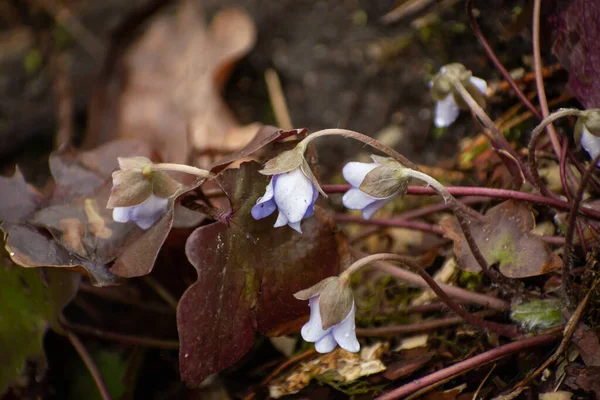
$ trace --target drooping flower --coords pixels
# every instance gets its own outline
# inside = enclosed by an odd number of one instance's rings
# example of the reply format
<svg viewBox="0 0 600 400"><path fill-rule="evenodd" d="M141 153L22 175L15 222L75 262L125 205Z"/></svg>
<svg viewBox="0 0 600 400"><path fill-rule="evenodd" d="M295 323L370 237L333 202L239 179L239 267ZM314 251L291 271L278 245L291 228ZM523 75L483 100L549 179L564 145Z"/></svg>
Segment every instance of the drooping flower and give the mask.
<svg viewBox="0 0 600 400"><path fill-rule="evenodd" d="M120 170L115 171L112 176L113 180L112 192L107 204L107 208L113 208L113 221L124 223L131 221L136 223L141 229L148 229L167 211L170 198L176 195L181 185L162 171L155 171L151 168L153 164L150 160L144 157L118 158Z"/></svg>
<svg viewBox="0 0 600 400"><path fill-rule="evenodd" d="M320 191L325 196L316 179L304 158L303 154L304 148L300 146L294 149L284 152L267 162L261 173L272 177L266 188L265 194L257 200L257 204L252 208L251 213L254 219L261 219L270 215L277 209L279 213L274 228L288 225L301 234L301 220L312 216L314 212L314 205Z"/></svg>
<svg viewBox="0 0 600 400"><path fill-rule="evenodd" d="M145 201L138 205L126 207L115 207L113 210L113 220L117 222L124 223L131 221L135 222L141 229L148 229L167 211L169 199L159 197L152 193Z"/></svg>
<svg viewBox="0 0 600 400"><path fill-rule="evenodd" d="M356 310L351 289L337 277L329 277L310 288L299 292L294 295L298 300L309 300L310 316L309 321L301 328L301 336L306 342L315 342L315 349L320 353L327 353L335 349L337 345L350 352L356 352L360 351L360 345L356 337L355 328L355 314Z"/></svg>
<svg viewBox="0 0 600 400"><path fill-rule="evenodd" d="M273 175L267 187L264 195L258 199L257 204L253 207L251 212L254 219L261 219L270 215L277 209L279 213L276 221L273 227L279 227L287 225L302 234L301 225L301 220L309 217L313 215L315 202L318 197L318 190L313 184L309 178L307 178L299 167L288 172Z"/></svg>
<svg viewBox="0 0 600 400"><path fill-rule="evenodd" d="M342 171L344 178L353 186L343 196L342 201L345 207L351 209L362 210L363 218L370 219L375 213L392 200L395 196L405 194L407 187L408 179L402 175L404 167L392 159L376 156L372 156L374 163L350 162L345 165Z"/></svg>
<svg viewBox="0 0 600 400"><path fill-rule="evenodd" d="M485 80L472 76L470 71L460 64L450 64L442 67L438 73L429 84L433 96L436 101L434 123L436 127L440 128L449 126L457 119L461 109L468 109L460 94L456 92L452 82L453 78L459 80L475 100L481 105L485 104L483 96L487 89L487 84Z"/></svg>

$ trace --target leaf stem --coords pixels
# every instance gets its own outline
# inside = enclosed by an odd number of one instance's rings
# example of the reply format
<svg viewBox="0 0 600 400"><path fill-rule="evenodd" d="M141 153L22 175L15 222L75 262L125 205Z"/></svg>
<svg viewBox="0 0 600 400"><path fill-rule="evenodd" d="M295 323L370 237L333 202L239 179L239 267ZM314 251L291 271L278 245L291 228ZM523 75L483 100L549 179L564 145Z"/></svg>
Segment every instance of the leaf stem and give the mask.
<svg viewBox="0 0 600 400"><path fill-rule="evenodd" d="M478 316L470 313L458 303L454 302L450 297L426 271L422 266L407 257L391 253L380 253L365 257L357 261L340 274L340 280L347 281L350 275L364 266L376 261L383 261L385 260L398 262L417 272L442 301L447 304L449 308L461 317L468 323L481 328L489 332L495 332L500 335L506 337L515 337L518 333L516 325L508 325L487 321Z"/></svg>
<svg viewBox="0 0 600 400"><path fill-rule="evenodd" d="M507 166L507 167L513 176L516 182L522 182L522 176L526 178L530 182L534 184L533 177L523 163L520 157L494 123L483 109L471 95L464 86L461 81L457 79L453 79L452 84L485 128L486 128L491 132L493 139L491 142L492 146L499 152L504 151L514 160L520 171L521 176L517 175L513 168ZM507 159L503 156L503 160Z"/></svg>
<svg viewBox="0 0 600 400"><path fill-rule="evenodd" d="M466 8L469 22L473 31L489 58L520 100L522 104L526 106L533 115L540 120L543 119L542 115L529 100L497 57L492 48L484 36L474 15L473 10L472 0L466 0Z"/></svg>
<svg viewBox="0 0 600 400"><path fill-rule="evenodd" d="M438 284L448 295L472 304L477 304L500 311L506 311L510 309L510 304L498 298L484 294L469 291L455 286L440 283ZM382 261L376 261L371 264L378 269L410 284L428 289L430 288L426 281L417 274L411 272L386 262ZM351 250L352 255L358 258L367 256L367 254L352 248Z"/></svg>
<svg viewBox="0 0 600 400"><path fill-rule="evenodd" d="M536 85L541 112L544 118L546 118L550 115L543 80L542 64L540 46L540 22L541 0L534 0L533 19L533 48L534 66ZM558 158L561 153L561 148L558 136L553 126L550 123L547 130L554 152Z"/></svg>
<svg viewBox="0 0 600 400"><path fill-rule="evenodd" d="M97 388L100 395L103 400L111 400L110 394L105 384L101 374L97 366L85 347L78 337L73 333L67 330L67 336L69 340L79 355L86 366L92 377L95 383Z"/></svg>
<svg viewBox="0 0 600 400"><path fill-rule="evenodd" d="M531 347L555 342L561 335L560 331L557 333L533 337L517 341L501 346L480 354L428 375L410 382L378 397L374 400L393 400L404 397L421 389L453 376L464 373L475 368L482 366L517 352L530 349Z"/></svg>
<svg viewBox="0 0 600 400"><path fill-rule="evenodd" d="M546 117L536 126L532 132L530 141L528 147L528 151L529 155L528 159L529 169L533 176L535 184L542 194L548 197L557 197L554 193L550 192L544 183L539 174L537 165L536 150L537 145L546 126L559 119L568 116L576 116L578 117L583 115L585 112L577 109L560 109ZM557 156L560 157L560 151Z"/></svg>
<svg viewBox="0 0 600 400"><path fill-rule="evenodd" d="M562 284L569 301L569 305L572 307L575 302L576 294L574 290L571 274L572 274L573 260L573 241L576 224L576 215L577 217L579 207L583 199L583 195L590 179L597 168L597 164L600 159L600 154L598 154L592 161L590 165L586 170L581 180L570 210L568 215L565 236L565 245L563 253L564 255L563 265Z"/></svg>

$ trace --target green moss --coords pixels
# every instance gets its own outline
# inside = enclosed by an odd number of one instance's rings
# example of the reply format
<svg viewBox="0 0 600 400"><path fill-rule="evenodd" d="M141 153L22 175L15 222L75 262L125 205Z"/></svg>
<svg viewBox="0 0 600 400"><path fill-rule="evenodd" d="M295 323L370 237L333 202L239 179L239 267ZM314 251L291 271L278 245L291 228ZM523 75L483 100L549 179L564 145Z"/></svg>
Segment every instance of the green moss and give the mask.
<svg viewBox="0 0 600 400"><path fill-rule="evenodd" d="M31 49L27 54L23 62L24 69L28 75L33 75L37 73L41 69L43 60L40 51L37 49Z"/></svg>
<svg viewBox="0 0 600 400"><path fill-rule="evenodd" d="M511 312L511 318L525 327L530 330L539 328L544 329L559 325L563 320L561 311L562 305L562 301L555 299L549 300L537 300L513 306Z"/></svg>

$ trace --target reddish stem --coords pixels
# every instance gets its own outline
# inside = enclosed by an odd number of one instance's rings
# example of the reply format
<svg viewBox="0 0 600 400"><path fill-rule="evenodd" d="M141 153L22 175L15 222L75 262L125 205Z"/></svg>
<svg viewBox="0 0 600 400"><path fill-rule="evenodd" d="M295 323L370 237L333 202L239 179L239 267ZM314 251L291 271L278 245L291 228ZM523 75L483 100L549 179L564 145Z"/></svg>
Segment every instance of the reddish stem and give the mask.
<svg viewBox="0 0 600 400"><path fill-rule="evenodd" d="M419 390L449 378L466 372L473 369L487 364L514 353L521 351L530 350L531 347L555 342L561 335L561 331L557 333L529 338L510 343L496 348L465 360L421 378L414 380L407 384L397 388L376 398L376 400L392 400L404 397Z"/></svg>
<svg viewBox="0 0 600 400"><path fill-rule="evenodd" d="M537 119L542 120L542 115L529 100L500 61L496 56L492 48L484 36L477 22L473 11L472 0L467 0L466 3L467 14L472 29L475 35L484 49L488 57L492 62L508 84L509 84L519 99L530 111Z"/></svg>
<svg viewBox="0 0 600 400"><path fill-rule="evenodd" d="M471 187L463 187L457 186L455 187L446 187L452 196L484 196L497 199L510 199L542 204L561 210L570 210L571 206L569 202L557 199L534 194L510 190L502 189ZM437 194L432 188L420 186L409 186L406 194L417 195L433 195ZM322 185L323 190L327 193L331 194L336 193L343 193L350 189L350 185L345 184L343 185ZM600 220L600 212L587 207L580 207L579 212L587 216L596 220Z"/></svg>

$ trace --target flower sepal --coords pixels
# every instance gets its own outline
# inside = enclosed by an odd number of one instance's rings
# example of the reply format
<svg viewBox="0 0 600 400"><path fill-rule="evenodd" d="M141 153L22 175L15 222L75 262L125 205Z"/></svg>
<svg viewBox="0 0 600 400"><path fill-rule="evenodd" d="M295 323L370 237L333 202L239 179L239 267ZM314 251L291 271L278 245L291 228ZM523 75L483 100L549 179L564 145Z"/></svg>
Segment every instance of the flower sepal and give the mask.
<svg viewBox="0 0 600 400"><path fill-rule="evenodd" d="M354 303L352 291L345 282L336 276L324 279L310 288L295 293L294 297L299 300L308 300L313 297L319 296L319 304L322 329L326 330L335 325L341 322L347 317L351 310Z"/></svg>
<svg viewBox="0 0 600 400"><path fill-rule="evenodd" d="M374 155L371 156L373 160L378 166L366 174L359 187L361 191L376 198L387 198L394 195L398 195L403 196L407 192L409 178L405 174L406 167L405 167L393 159Z"/></svg>

